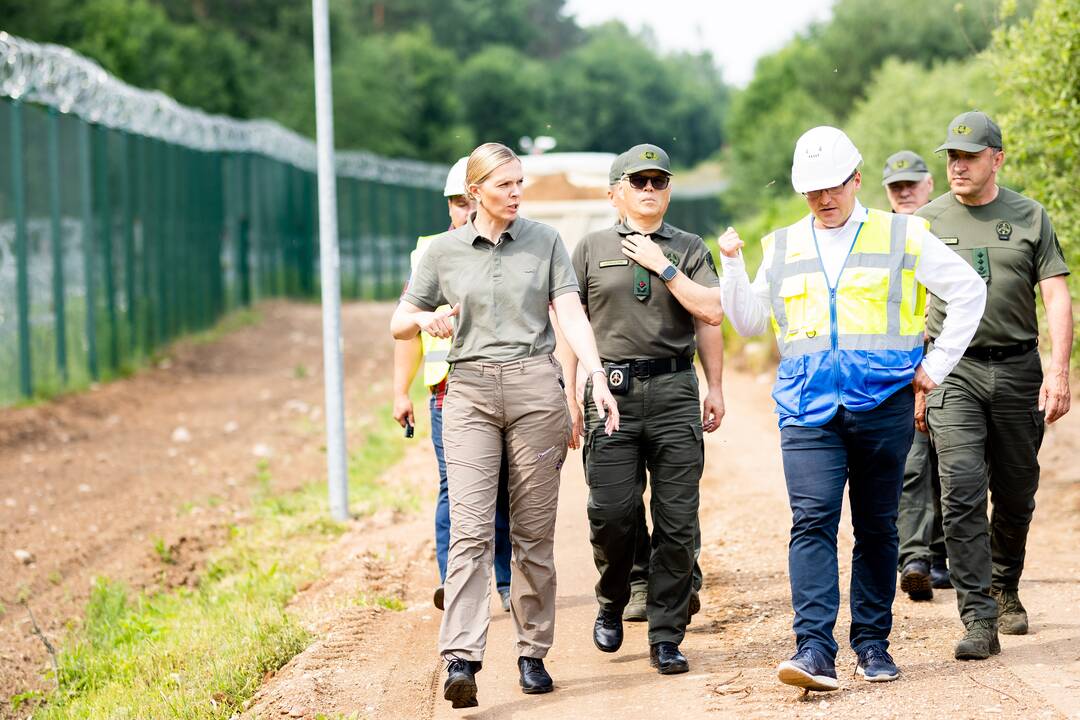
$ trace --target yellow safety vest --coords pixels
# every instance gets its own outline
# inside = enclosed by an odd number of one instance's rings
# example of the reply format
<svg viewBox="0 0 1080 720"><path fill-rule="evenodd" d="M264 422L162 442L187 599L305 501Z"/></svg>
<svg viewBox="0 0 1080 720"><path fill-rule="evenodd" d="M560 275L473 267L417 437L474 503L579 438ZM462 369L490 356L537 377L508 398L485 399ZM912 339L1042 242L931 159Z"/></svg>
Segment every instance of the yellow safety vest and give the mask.
<svg viewBox="0 0 1080 720"><path fill-rule="evenodd" d="M449 370L449 364L445 361L452 346L452 338L439 338L421 331L421 337L424 356L424 384L430 387L436 386L447 377ZM411 269L414 274L418 264L429 241L436 236L422 236L418 238L416 247L410 256ZM450 305L444 305L436 310L450 309Z"/></svg>
<svg viewBox="0 0 1080 720"><path fill-rule="evenodd" d="M914 277L922 249L922 233L929 225L921 218L869 209L867 220L860 226L835 288L829 286L819 255L812 215L761 240L767 255L772 250L772 261L766 271L769 283L773 326L782 359L773 392L781 427L789 424L819 426L831 419L841 405L854 412L871 410L911 380L922 357L926 290Z"/></svg>

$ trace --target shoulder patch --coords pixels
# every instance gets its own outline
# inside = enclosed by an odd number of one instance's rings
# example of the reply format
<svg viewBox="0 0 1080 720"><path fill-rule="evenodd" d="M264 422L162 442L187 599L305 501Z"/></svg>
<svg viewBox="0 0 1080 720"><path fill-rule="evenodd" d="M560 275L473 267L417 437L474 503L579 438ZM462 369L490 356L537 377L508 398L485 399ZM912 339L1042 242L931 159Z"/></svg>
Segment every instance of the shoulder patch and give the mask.
<svg viewBox="0 0 1080 720"><path fill-rule="evenodd" d="M714 259L711 251L706 250L705 259L706 264L714 274L718 274Z"/></svg>

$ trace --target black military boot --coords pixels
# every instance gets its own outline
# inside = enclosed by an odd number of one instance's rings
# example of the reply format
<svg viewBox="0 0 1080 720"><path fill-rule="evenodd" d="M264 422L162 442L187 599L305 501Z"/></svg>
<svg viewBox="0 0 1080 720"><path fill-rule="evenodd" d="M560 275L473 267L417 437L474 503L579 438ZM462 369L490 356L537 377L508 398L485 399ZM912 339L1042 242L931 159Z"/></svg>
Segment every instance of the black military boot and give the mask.
<svg viewBox="0 0 1080 720"><path fill-rule="evenodd" d="M921 601L932 600L933 592L931 585L930 564L927 560L917 559L907 563L901 571L900 582L900 589L908 594L913 601Z"/></svg>
<svg viewBox="0 0 1080 720"><path fill-rule="evenodd" d="M520 675L520 684L524 694L542 694L553 691L553 683L552 679L546 670L542 659L520 656L518 660Z"/></svg>
<svg viewBox="0 0 1080 720"><path fill-rule="evenodd" d="M1001 652L1000 644L998 638L998 624L996 619L988 618L979 618L966 624L966 632L963 638L955 646L954 655L957 660L973 660L986 659Z"/></svg>
<svg viewBox="0 0 1080 720"><path fill-rule="evenodd" d="M477 707L477 686L475 680L475 673L479 671L483 665L479 662L455 658L451 658L448 662L448 677L444 684L444 699L451 701L452 707L457 708Z"/></svg>
<svg viewBox="0 0 1080 720"><path fill-rule="evenodd" d="M621 612L600 608L594 625L593 640L597 648L603 652L612 653L620 649L623 641L623 630Z"/></svg>
<svg viewBox="0 0 1080 720"><path fill-rule="evenodd" d="M660 674L676 674L688 672L689 666L687 659L679 650L678 645L673 642L660 642L650 646L650 665L656 668Z"/></svg>
<svg viewBox="0 0 1080 720"><path fill-rule="evenodd" d="M944 559L935 559L932 563L930 568L931 584L933 589L952 589L952 585L950 572Z"/></svg>

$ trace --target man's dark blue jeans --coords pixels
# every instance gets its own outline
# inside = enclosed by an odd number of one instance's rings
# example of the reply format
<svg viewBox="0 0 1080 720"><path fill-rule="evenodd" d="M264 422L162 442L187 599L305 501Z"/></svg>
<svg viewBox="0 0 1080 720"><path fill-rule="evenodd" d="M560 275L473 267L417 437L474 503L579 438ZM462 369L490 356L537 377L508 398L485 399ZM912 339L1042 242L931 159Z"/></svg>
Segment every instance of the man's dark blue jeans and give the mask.
<svg viewBox="0 0 1080 720"><path fill-rule="evenodd" d="M435 517L436 556L441 583L445 580L450 532L450 514L446 467L443 444L442 408L437 406L435 396L431 395L429 402L431 422L431 435L437 459L440 481ZM511 560L512 548L509 533L508 465L504 454L499 481L499 487L496 504L495 529L494 566L497 589L501 591L510 587L511 575Z"/></svg>
<svg viewBox="0 0 1080 720"><path fill-rule="evenodd" d="M812 646L834 660L838 649L833 632L839 606L837 535L846 483L848 491L854 537L850 597L851 614L850 645L856 652L875 644L886 650L892 623L892 606L895 594L898 540L896 523L906 457L913 439L914 394L908 385L870 411L854 413L841 407L833 418L822 427L787 426L781 430L781 446L790 506L793 518L789 548L789 571L797 648Z"/></svg>

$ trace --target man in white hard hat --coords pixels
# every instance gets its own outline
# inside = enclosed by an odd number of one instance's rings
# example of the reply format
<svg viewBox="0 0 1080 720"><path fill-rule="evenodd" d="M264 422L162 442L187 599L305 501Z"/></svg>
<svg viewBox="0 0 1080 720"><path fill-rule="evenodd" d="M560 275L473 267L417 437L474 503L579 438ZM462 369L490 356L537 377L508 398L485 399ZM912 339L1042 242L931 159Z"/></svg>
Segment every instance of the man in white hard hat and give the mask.
<svg viewBox="0 0 1080 720"><path fill-rule="evenodd" d="M453 340L422 333L412 339L395 341L394 372L394 419L405 428L415 425L414 411L409 391L419 366L423 363L424 382L429 388L429 405L431 424L431 437L437 459L440 481L435 520L436 558L441 581L434 594L434 605L443 610L444 591L442 583L445 579L450 537L450 511L442 432L442 406L446 394L449 365L445 362ZM504 457L496 505L494 565L496 584L503 610L509 613L512 550L509 531L508 467ZM467 157L461 157L451 168L447 176L444 191L447 203L451 229L465 225L476 204L465 191ZM416 248L411 255L411 265L414 269L432 236L419 237Z"/></svg>
<svg viewBox="0 0 1080 720"><path fill-rule="evenodd" d="M779 417L783 463L793 519L789 547L789 568L797 652L777 668L781 682L812 690L837 690L833 630L839 607L837 536L845 486L848 490L854 536L850 598L852 620L849 641L858 658L857 673L872 683L896 679L900 673L888 652L898 553L896 521L905 461L913 435L914 387L920 391L937 386L958 362L979 324L986 289L977 275L928 230L921 218L868 209L858 202L860 152L841 130L823 125L809 130L796 142L791 183L805 198L811 214L762 238L763 260L753 284L747 275L740 249L744 243L731 227L720 239L723 269L722 295L725 312L740 335L758 335L772 324L781 358L772 394ZM924 313L927 289L949 306L939 341L924 358Z"/></svg>

